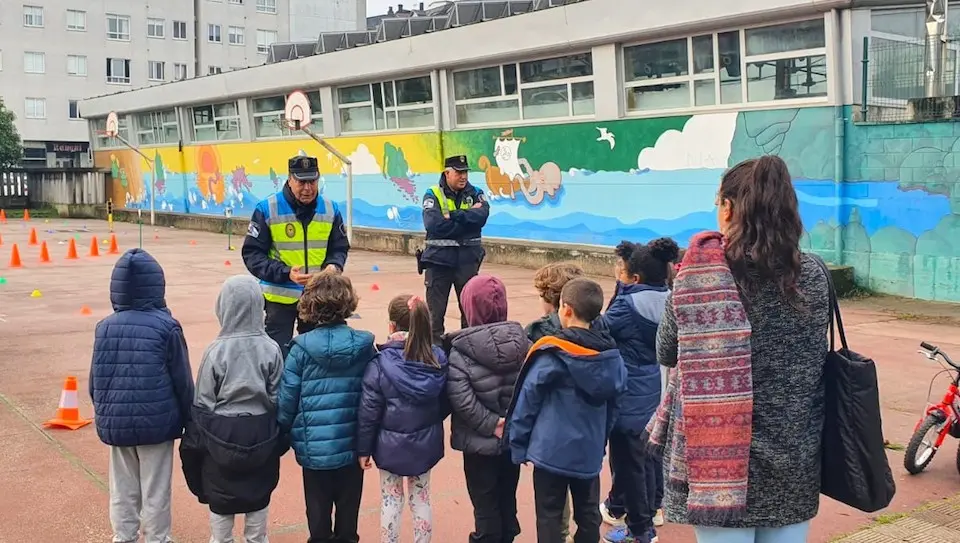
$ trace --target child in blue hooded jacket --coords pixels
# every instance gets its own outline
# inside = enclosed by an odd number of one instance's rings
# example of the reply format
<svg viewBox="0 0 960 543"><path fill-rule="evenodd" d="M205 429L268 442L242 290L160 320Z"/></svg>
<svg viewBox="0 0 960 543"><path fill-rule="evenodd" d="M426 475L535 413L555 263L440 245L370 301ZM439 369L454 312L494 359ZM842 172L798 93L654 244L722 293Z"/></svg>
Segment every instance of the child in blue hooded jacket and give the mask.
<svg viewBox="0 0 960 543"><path fill-rule="evenodd" d="M430 543L432 535L432 510L430 500L430 472L444 455L444 435L443 422L449 410L446 398L447 360L442 348L433 345L430 310L420 296L401 295L392 299L388 306L389 328L390 335L387 342L380 346L378 356L367 368L364 378L359 417L357 448L358 462L364 470L372 468L371 456L380 472L381 502L381 543L396 543L400 541L401 516L404 502L404 482L406 478L410 507L413 514L414 543Z"/></svg>
<svg viewBox="0 0 960 543"><path fill-rule="evenodd" d="M654 524L663 492L662 467L654 456L646 453L643 432L647 423L656 411L661 399L661 372L656 356L656 334L670 290L668 286L671 264L677 257L679 248L671 238L661 238L644 245L623 242L617 248L617 285L616 292L602 320L621 352L627 372L627 388L621 400L619 417L610 436L610 465L613 472L613 485L608 498L601 506L601 515L620 521L603 538L608 543L653 543L658 540Z"/></svg>
<svg viewBox="0 0 960 543"><path fill-rule="evenodd" d="M354 330L345 321L357 308L358 298L348 278L332 271L316 274L306 286L298 304L299 318L307 323L315 324L316 328L295 338L286 357L278 398L278 419L281 429L290 434L291 445L302 469L308 527L311 541L359 542L358 517L362 493L363 472L356 459L357 424L363 376L369 362L375 357L374 336L370 332ZM335 525L330 519L335 514Z"/></svg>
<svg viewBox="0 0 960 543"><path fill-rule="evenodd" d="M573 539L575 543L594 543L600 538L599 479L606 442L617 415L619 398L625 387L626 371L620 354L612 337L603 328L590 328L603 308L603 289L594 281L579 277L566 283L561 292L558 314L563 329L555 336L544 337L532 346L518 379L514 400L508 413L507 433L513 461L518 464L530 462L535 466L533 475L538 543L556 543L562 540L562 513L568 490L572 498L574 519L578 528Z"/></svg>

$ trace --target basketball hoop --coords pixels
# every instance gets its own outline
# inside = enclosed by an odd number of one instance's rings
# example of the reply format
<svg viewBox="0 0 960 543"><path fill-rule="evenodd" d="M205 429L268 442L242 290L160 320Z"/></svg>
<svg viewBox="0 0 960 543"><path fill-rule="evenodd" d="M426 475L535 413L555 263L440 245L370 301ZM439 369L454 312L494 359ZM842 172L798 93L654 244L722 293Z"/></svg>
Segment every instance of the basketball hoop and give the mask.
<svg viewBox="0 0 960 543"><path fill-rule="evenodd" d="M292 130L299 130L308 126L311 122L311 107L307 97L302 91L293 91L287 96L284 113L284 120L288 128Z"/></svg>
<svg viewBox="0 0 960 543"><path fill-rule="evenodd" d="M119 130L118 115L114 112L110 112L108 115L106 120L104 134L108 137L117 137Z"/></svg>

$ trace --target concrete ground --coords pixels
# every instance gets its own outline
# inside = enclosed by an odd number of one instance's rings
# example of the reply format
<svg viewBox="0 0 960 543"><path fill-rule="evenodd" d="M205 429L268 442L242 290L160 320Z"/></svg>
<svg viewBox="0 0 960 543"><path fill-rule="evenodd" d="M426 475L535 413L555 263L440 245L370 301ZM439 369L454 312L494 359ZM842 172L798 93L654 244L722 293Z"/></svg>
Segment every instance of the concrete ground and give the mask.
<svg viewBox="0 0 960 543"><path fill-rule="evenodd" d="M92 425L76 431L46 430L41 424L55 413L64 377L75 374L79 380L81 414L93 415L86 389L94 325L111 312L108 294L109 276L117 255L87 256L92 237L108 238L106 222L35 219L27 224L15 219L0 227L0 329L0 451L0 543L51 542L109 542L107 450L99 441ZM881 381L886 437L891 441L890 460L896 475L898 495L888 512L902 512L960 492L960 478L954 462L956 442L952 439L923 475L906 475L898 445L906 444L925 403L929 383L938 368L915 353L919 341L928 340L960 355L960 341L954 321L939 319L932 323L916 317L916 309L908 319L887 307L874 307L869 300L846 305L845 318L852 348L877 359ZM223 235L144 227L144 245L166 268L167 300L175 316L183 323L195 370L205 346L216 336L218 328L213 309L221 281L231 274L245 273L238 251L229 251ZM351 254L347 272L360 294L359 319L350 321L353 326L368 329L383 338L386 331L386 304L394 294L423 292L412 258L358 251ZM433 472L434 542L449 543L466 541L472 525L470 502L463 483L460 454L450 451ZM274 495L270 513L271 542L302 542L307 539L300 473L292 453L283 458L281 482ZM174 476L174 533L178 543L207 541L207 512L186 489L178 464ZM530 270L490 265L483 270L501 277L509 288L511 317L524 323L538 316L538 303ZM824 499L810 542L825 542L870 524L874 517ZM367 475L360 532L364 542L377 541L379 502L377 472ZM530 469L524 469L518 494L523 532L517 542L535 542ZM666 525L660 532L662 543L693 542L690 528ZM137 225L117 224L116 229L121 252L137 245ZM53 264L40 264L40 247L27 245L31 226L48 245ZM7 268L13 243L18 244L24 267ZM65 260L69 238L76 236L81 259ZM447 314L447 327L456 328L459 317L454 303ZM936 397L946 389L943 378L932 388ZM403 542L412 542L407 516ZM92 309L92 315L81 315L83 305ZM610 488L606 472L602 488ZM38 289L42 297L30 297Z"/></svg>

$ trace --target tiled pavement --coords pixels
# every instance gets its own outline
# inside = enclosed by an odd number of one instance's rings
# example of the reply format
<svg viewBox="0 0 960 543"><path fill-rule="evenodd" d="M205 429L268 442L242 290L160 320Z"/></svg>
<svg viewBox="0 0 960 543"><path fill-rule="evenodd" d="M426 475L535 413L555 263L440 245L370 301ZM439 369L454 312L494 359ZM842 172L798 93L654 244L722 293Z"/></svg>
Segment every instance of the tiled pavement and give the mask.
<svg viewBox="0 0 960 543"><path fill-rule="evenodd" d="M857 533L836 539L836 543L960 543L960 495L934 502L897 518L880 516L874 525Z"/></svg>

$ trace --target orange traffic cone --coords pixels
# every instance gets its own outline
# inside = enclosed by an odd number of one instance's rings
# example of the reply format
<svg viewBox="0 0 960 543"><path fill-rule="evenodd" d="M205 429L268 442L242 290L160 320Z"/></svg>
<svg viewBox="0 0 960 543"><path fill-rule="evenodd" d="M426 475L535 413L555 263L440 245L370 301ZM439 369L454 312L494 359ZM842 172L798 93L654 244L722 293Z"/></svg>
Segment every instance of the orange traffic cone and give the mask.
<svg viewBox="0 0 960 543"><path fill-rule="evenodd" d="M0 223L5 224L6 224L7 220L7 218L4 210L2 209L0 209Z"/></svg>
<svg viewBox="0 0 960 543"><path fill-rule="evenodd" d="M230 260L226 260L224 264L226 266L231 266L231 264Z"/></svg>
<svg viewBox="0 0 960 543"><path fill-rule="evenodd" d="M74 238L71 238L69 243L68 252L66 259L71 260L77 260L78 258L77 250L75 240Z"/></svg>
<svg viewBox="0 0 960 543"><path fill-rule="evenodd" d="M108 254L119 254L119 251L117 237L115 233L111 233L110 246Z"/></svg>
<svg viewBox="0 0 960 543"><path fill-rule="evenodd" d="M50 257L47 245L45 241L41 244L40 261L42 263L51 263L52 261Z"/></svg>
<svg viewBox="0 0 960 543"><path fill-rule="evenodd" d="M92 257L96 257L100 256L98 242L96 236L93 236L92 239L89 254Z"/></svg>
<svg viewBox="0 0 960 543"><path fill-rule="evenodd" d="M80 419L79 414L77 382L77 378L73 376L68 376L65 381L55 417L44 422L44 426L64 428L72 430L77 430L91 423L91 419Z"/></svg>
<svg viewBox="0 0 960 543"><path fill-rule="evenodd" d="M24 213L23 218L24 221L28 221L30 220L30 216L29 211L28 209L24 209Z"/></svg>
<svg viewBox="0 0 960 543"><path fill-rule="evenodd" d="M22 267L22 263L17 244L15 243L12 248L11 254L11 258L9 268L18 268Z"/></svg>
<svg viewBox="0 0 960 543"><path fill-rule="evenodd" d="M3 243L2 240L2 235L0 235L0 245L1 247Z"/></svg>
<svg viewBox="0 0 960 543"><path fill-rule="evenodd" d="M35 228L31 228L28 244L32 246L38 245L38 239L37 235L36 230Z"/></svg>
<svg viewBox="0 0 960 543"><path fill-rule="evenodd" d="M92 310L86 305L85 305L81 307L80 314L84 316L87 316L92 315Z"/></svg>

